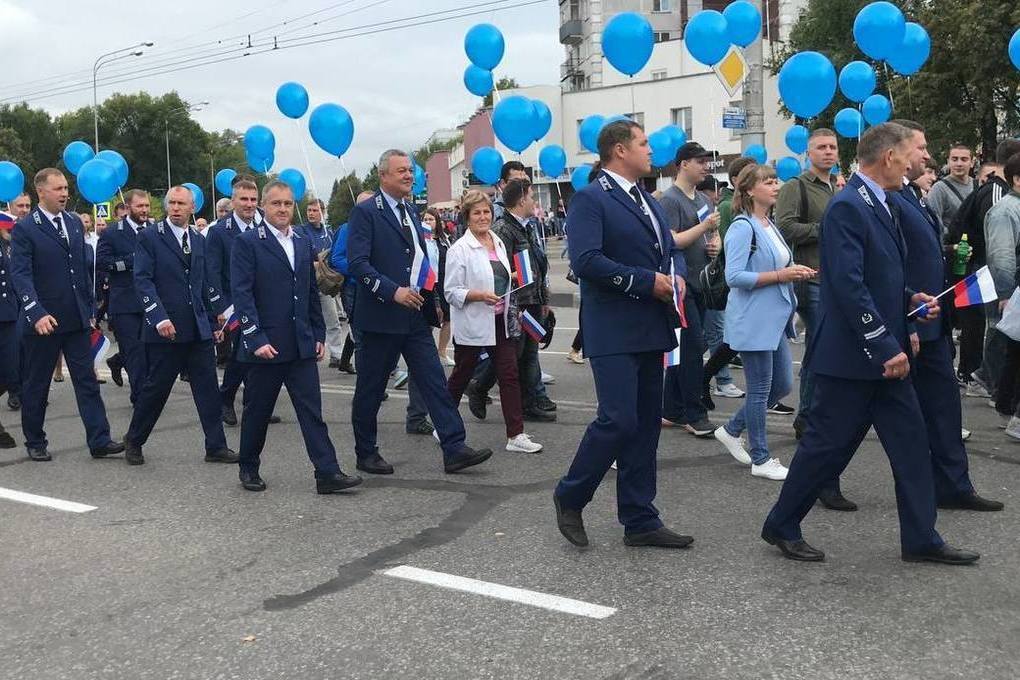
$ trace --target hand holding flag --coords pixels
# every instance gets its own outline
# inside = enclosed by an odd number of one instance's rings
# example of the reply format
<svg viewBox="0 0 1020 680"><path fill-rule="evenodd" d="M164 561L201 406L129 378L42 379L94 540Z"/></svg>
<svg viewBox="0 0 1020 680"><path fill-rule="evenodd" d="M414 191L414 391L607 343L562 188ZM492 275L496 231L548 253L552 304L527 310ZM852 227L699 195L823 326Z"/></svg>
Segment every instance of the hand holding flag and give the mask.
<svg viewBox="0 0 1020 680"><path fill-rule="evenodd" d="M919 305L908 314L908 318L916 315L923 319L932 319L938 317L939 309L938 300L951 291L955 293L954 304L958 308L991 302L997 299L993 278L987 266L983 266L954 285L933 297L920 293L913 296L911 300L912 304Z"/></svg>

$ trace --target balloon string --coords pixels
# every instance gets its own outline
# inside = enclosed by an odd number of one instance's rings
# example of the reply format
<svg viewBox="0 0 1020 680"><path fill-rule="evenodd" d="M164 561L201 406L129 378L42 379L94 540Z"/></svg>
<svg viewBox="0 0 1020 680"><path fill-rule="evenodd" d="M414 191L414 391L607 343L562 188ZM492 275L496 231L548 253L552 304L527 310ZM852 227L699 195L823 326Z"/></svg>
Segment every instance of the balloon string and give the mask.
<svg viewBox="0 0 1020 680"><path fill-rule="evenodd" d="M912 116L915 114L914 108L912 102L911 80L910 76L907 76L908 101L908 105Z"/></svg>
<svg viewBox="0 0 1020 680"><path fill-rule="evenodd" d="M352 203L356 203L356 199L351 186L350 179L350 174L347 169L343 156L338 156L343 170L348 188L352 199Z"/></svg>
<svg viewBox="0 0 1020 680"><path fill-rule="evenodd" d="M298 135L303 155L305 160L306 166L313 190L315 198L319 200L320 196L317 188L317 184L311 167L306 145L304 138L301 132L300 124L297 119L294 119L294 123L298 130ZM327 222L328 215L324 210L323 221L329 223Z"/></svg>
<svg viewBox="0 0 1020 680"><path fill-rule="evenodd" d="M886 78L887 89L892 110L895 112L895 104L892 91L891 82L888 71L888 65L885 63L883 63L883 67Z"/></svg>

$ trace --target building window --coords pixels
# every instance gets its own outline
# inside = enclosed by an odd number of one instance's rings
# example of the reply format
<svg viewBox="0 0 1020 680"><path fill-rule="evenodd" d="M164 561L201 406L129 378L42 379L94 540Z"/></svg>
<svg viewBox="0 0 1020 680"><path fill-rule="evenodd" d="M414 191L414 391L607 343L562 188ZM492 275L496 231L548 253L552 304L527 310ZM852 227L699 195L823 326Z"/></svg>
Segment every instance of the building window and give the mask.
<svg viewBox="0 0 1020 680"><path fill-rule="evenodd" d="M671 123L676 125L684 130L688 140L693 139L692 114L692 107L683 107L681 108L671 108Z"/></svg>
<svg viewBox="0 0 1020 680"><path fill-rule="evenodd" d="M671 37L669 32L654 32L654 39L657 44L658 43L669 41Z"/></svg>
<svg viewBox="0 0 1020 680"><path fill-rule="evenodd" d="M652 7L652 12L670 12L672 9L672 0L653 0Z"/></svg>
<svg viewBox="0 0 1020 680"><path fill-rule="evenodd" d="M644 116L643 112L633 112L624 114L628 118L632 120L642 126L644 126Z"/></svg>
<svg viewBox="0 0 1020 680"><path fill-rule="evenodd" d="M664 80L667 76L667 69L661 69L659 70L655 70L651 71L651 76L653 81L656 80Z"/></svg>

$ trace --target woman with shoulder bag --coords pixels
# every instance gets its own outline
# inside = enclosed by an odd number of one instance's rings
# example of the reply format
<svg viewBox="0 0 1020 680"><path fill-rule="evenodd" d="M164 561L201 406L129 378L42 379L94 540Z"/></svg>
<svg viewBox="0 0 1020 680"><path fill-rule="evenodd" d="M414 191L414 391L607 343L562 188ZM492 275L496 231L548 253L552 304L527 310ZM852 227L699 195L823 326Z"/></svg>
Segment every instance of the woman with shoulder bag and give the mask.
<svg viewBox="0 0 1020 680"><path fill-rule="evenodd" d="M715 436L738 462L751 465L751 475L780 481L786 478L787 468L769 453L766 432L766 408L791 392L793 381L792 360L787 338L793 337L792 318L797 305L792 283L815 277L816 271L793 263L791 250L768 215L777 200L779 185L774 169L768 166L755 164L742 169L737 179L733 199L734 218L725 237L726 281L730 288L726 307L725 342L742 356L747 384L747 397L742 407L726 424L716 430ZM751 452L746 451L740 438L746 428L749 437Z"/></svg>

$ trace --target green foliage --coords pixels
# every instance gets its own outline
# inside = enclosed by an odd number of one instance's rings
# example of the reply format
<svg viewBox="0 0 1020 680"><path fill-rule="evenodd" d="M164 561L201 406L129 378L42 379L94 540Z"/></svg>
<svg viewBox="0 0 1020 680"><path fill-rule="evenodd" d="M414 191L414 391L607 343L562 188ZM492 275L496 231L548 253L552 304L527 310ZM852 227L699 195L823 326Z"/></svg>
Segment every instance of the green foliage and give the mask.
<svg viewBox="0 0 1020 680"><path fill-rule="evenodd" d="M439 152L451 150L460 144L463 140L463 134L458 134L453 138L445 142L435 141L429 144L424 145L412 153L413 158L423 169L428 159L434 154Z"/></svg>
<svg viewBox="0 0 1020 680"><path fill-rule="evenodd" d="M352 171L348 176L334 180L329 200L327 205L329 224L333 226L338 227L347 221L354 204L354 198L364 190L362 180Z"/></svg>
<svg viewBox="0 0 1020 680"><path fill-rule="evenodd" d="M508 77L504 76L497 81L495 85L495 89L501 92L505 90L518 88L520 86L513 77ZM490 93L483 98L482 106L486 108L493 106L493 93Z"/></svg>

